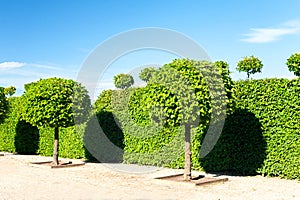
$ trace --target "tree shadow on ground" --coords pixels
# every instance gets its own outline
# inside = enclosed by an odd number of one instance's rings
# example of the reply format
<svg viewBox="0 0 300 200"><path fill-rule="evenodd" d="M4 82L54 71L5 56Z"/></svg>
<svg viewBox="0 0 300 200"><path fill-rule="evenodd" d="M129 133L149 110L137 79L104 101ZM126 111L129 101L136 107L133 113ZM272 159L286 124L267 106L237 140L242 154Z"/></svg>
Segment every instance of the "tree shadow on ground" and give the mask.
<svg viewBox="0 0 300 200"><path fill-rule="evenodd" d="M205 171L208 172L220 174L237 175L253 175L257 174L257 170L261 167L266 156L266 142L263 136L262 131L262 125L253 113L245 109L237 109L234 113L230 115L226 118L223 130L221 135L217 143L214 147L212 151L205 157L201 159L202 165Z"/></svg>
<svg viewBox="0 0 300 200"><path fill-rule="evenodd" d="M21 120L19 120L16 126L16 133L14 142L16 150L17 153L21 154L25 154L27 155L32 154L36 154L39 148L39 131L37 127L33 126L29 123L25 121Z"/></svg>
<svg viewBox="0 0 300 200"><path fill-rule="evenodd" d="M124 138L124 135L118 124L117 119L116 120L111 112L104 111L100 111L95 115L92 116L88 122L85 131L84 138L84 142L86 158L91 162L112 163L123 163L123 157L124 151L123 153L124 146L123 142Z"/></svg>

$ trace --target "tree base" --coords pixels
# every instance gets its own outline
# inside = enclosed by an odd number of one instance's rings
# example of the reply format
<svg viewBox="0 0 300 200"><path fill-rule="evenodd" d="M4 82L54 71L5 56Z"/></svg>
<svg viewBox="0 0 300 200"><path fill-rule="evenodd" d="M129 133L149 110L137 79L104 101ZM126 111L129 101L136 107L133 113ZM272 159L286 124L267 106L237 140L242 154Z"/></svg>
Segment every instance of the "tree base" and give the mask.
<svg viewBox="0 0 300 200"><path fill-rule="evenodd" d="M43 166L45 167L56 168L62 168L73 167L85 165L85 163L84 162L80 163L72 163L72 161L67 162L63 162L60 160L59 159L59 164L57 165L53 163L53 161L37 162L32 162L29 164Z"/></svg>
<svg viewBox="0 0 300 200"><path fill-rule="evenodd" d="M184 174L175 174L177 175L172 175L168 176L155 178L155 179L159 179L163 180L179 182L188 183L195 184L193 185L199 186L212 184L219 183L223 183L229 180L227 179L229 178L223 178L207 177L203 176L205 175L200 175L196 177L192 177L191 180L184 180L183 175Z"/></svg>

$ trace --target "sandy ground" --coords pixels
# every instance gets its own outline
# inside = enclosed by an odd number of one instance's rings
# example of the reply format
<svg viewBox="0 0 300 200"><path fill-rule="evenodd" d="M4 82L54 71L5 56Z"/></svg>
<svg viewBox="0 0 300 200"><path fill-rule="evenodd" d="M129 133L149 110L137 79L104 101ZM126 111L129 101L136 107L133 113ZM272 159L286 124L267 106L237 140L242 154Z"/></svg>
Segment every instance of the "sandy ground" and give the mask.
<svg viewBox="0 0 300 200"><path fill-rule="evenodd" d="M131 174L118 171L106 167L102 164L96 163L88 163L83 166L68 168L52 169L48 167L42 166L31 165L30 162L39 161L48 161L52 159L48 157L35 156L13 155L7 154L4 156L0 156L0 199L10 200L17 199L103 199L137 199L141 200L152 199L192 199L199 200L203 199L207 200L230 199L263 199L267 200L272 199L292 199L296 200L300 199L300 181L287 180L276 178L269 178L258 176L250 177L228 176L221 176L230 178L228 182L205 186L195 186L192 184L153 179L156 177L178 173L183 171L166 169L145 174ZM71 160L75 163L81 160ZM205 176L215 176L210 173Z"/></svg>

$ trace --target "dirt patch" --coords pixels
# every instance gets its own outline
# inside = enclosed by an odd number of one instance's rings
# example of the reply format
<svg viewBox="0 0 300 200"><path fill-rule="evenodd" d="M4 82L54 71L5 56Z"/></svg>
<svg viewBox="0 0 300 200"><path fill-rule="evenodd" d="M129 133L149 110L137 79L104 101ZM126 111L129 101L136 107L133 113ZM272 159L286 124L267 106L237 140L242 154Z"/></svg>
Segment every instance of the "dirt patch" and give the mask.
<svg viewBox="0 0 300 200"><path fill-rule="evenodd" d="M96 163L86 163L85 165L71 168L52 169L47 167L32 166L30 162L50 161L51 157L13 155L0 156L0 200L29 199L97 199L130 199L166 199L170 200L177 199L189 199L194 200L204 199L211 200L254 199L266 199L277 200L281 199L294 200L300 199L300 185L299 181L274 178L268 178L260 176L243 177L239 176L218 176L218 178L229 178L227 182L219 184L199 186L192 184L187 184L180 182L159 180L154 178L158 177L182 173L182 170L177 170L165 169L152 173L138 175L118 172L106 167L102 164ZM193 171L194 176L201 174L207 177L215 177L215 174L208 174ZM82 162L81 160L76 160L70 159L73 163Z"/></svg>

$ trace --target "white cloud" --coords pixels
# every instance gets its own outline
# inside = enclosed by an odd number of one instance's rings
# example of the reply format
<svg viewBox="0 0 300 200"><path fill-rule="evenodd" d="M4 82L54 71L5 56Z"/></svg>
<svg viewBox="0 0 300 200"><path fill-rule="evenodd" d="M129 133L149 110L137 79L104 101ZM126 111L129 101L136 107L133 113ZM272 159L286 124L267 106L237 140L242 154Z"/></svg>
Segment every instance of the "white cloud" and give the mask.
<svg viewBox="0 0 300 200"><path fill-rule="evenodd" d="M282 36L300 33L300 20L293 20L284 23L278 27L276 28L254 28L250 29L251 31L252 32L244 35L248 37L240 40L251 43L267 43L275 41L280 40Z"/></svg>
<svg viewBox="0 0 300 200"><path fill-rule="evenodd" d="M16 62L4 62L0 63L0 70L7 70L11 69L18 68L22 67L26 65L26 63Z"/></svg>
<svg viewBox="0 0 300 200"><path fill-rule="evenodd" d="M18 90L16 95L20 95L23 91L23 85L31 82L38 81L40 78L59 77L74 79L75 80L77 73L77 66L61 66L53 64L44 64L32 63L10 62L4 62L0 64L0 86L7 86L11 85L15 86Z"/></svg>

